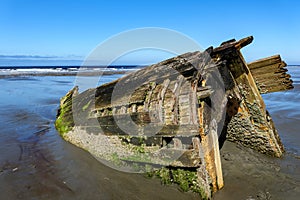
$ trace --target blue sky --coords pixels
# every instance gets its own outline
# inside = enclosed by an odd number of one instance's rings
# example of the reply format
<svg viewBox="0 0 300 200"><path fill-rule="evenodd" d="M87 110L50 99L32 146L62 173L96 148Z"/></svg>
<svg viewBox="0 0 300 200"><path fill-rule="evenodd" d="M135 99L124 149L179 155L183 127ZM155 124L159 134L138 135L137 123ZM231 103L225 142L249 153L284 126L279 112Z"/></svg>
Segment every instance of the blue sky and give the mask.
<svg viewBox="0 0 300 200"><path fill-rule="evenodd" d="M300 1L284 0L262 1L257 0L249 1L217 1L204 1L200 0L188 1L158 1L154 0L148 1L121 1L71 0L25 0L1 0L0 5L0 64L7 55L6 61L17 59L26 59L31 61L36 58L41 63L43 57L47 60L61 60L66 63L86 57L97 45L112 36L126 30L145 27L161 27L176 30L194 39L204 48L211 46L217 46L223 41L233 38L239 39L246 36L254 35L254 42L243 50L244 56L249 61L279 53L290 64L300 64ZM119 61L125 64L138 64L156 62L171 55L158 52L156 58L149 58L149 54L135 56Z"/></svg>

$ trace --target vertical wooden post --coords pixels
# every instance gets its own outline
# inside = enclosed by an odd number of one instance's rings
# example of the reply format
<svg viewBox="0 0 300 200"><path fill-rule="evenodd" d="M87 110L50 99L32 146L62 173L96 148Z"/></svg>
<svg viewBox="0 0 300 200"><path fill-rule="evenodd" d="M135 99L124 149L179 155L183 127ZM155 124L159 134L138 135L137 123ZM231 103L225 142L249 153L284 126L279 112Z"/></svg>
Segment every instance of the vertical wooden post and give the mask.
<svg viewBox="0 0 300 200"><path fill-rule="evenodd" d="M214 192L215 192L220 189L224 186L222 170L220 154L219 150L219 146L217 130L217 124L214 118L209 123L211 124L206 124L204 118L209 116L206 115L209 113L204 113L206 106L209 110L208 105L206 105L202 100L198 109L198 113L200 128L199 133L200 131L201 143L203 151L203 155L205 163L206 169L212 181L213 191Z"/></svg>

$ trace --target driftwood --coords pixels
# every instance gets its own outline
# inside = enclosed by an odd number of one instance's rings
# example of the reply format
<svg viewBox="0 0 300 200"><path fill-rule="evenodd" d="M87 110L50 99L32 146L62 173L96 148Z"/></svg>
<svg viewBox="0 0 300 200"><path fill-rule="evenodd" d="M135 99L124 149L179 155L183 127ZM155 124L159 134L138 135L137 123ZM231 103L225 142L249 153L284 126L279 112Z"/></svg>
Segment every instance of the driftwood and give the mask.
<svg viewBox="0 0 300 200"><path fill-rule="evenodd" d="M238 41L232 40L222 43L220 47L214 48L210 47L204 52L187 53L141 69L115 81L83 92L79 94L77 86L61 99L61 103L56 122L56 126L63 138L80 147L92 153L95 157L116 163L120 166L134 163L140 166L151 166L151 170L158 170L158 175L164 179L179 183L188 183L191 190L201 193L202 197L210 198L212 192L224 187L219 149L226 139L237 142L263 153L278 157L282 155L284 149L271 118L266 110L263 100L260 94L291 89L292 82L284 67L286 66L279 56L275 56L247 64L239 50L253 41L253 37L249 37ZM170 171L160 170L161 167L165 167ZM179 176L179 172L185 175Z"/></svg>

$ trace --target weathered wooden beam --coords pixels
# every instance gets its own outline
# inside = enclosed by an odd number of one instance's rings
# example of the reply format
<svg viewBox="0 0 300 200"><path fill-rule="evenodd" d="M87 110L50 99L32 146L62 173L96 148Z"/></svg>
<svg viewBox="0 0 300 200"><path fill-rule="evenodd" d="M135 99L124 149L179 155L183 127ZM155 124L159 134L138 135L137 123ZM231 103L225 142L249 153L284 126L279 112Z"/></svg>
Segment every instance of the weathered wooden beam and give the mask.
<svg viewBox="0 0 300 200"><path fill-rule="evenodd" d="M264 58L248 63L249 70L250 69L255 69L263 67L272 65L277 64L282 62L280 55L275 55L273 56L269 56L271 57Z"/></svg>
<svg viewBox="0 0 300 200"><path fill-rule="evenodd" d="M168 165L166 166L177 168L197 168L201 166L201 159L199 155L199 153L194 150L184 150L172 148L168 148L160 152L161 154L160 156L165 158L165 160L161 159L151 159L147 158L138 160L136 157L131 157L121 158L122 161L133 163L140 165L150 165L155 166L159 165L161 167ZM170 158L175 157L177 157L175 161ZM153 155L147 155L150 157Z"/></svg>
<svg viewBox="0 0 300 200"><path fill-rule="evenodd" d="M199 123L204 125L201 127L199 131L201 140L201 146L203 150L203 155L206 165L206 169L212 181L212 189L214 192L222 188L224 185L222 170L221 161L219 150L219 144L217 130L217 125L214 119L212 120L211 121L210 110L211 108L202 101L198 109L198 115ZM208 122L210 124L205 124ZM204 133L208 131L210 132L206 133Z"/></svg>
<svg viewBox="0 0 300 200"><path fill-rule="evenodd" d="M282 62L280 55L276 55L269 57L258 60L247 64L259 89L261 94L274 92L283 91L291 89L293 89L293 82L289 74L287 74L286 64L283 60Z"/></svg>
<svg viewBox="0 0 300 200"><path fill-rule="evenodd" d="M254 40L253 36L249 36L249 37L244 38L238 41L237 41L234 39L229 40L222 43L221 44L219 47L213 49L213 52L216 53L232 48L238 49L239 50L244 47L250 44L251 42L252 44L253 38Z"/></svg>

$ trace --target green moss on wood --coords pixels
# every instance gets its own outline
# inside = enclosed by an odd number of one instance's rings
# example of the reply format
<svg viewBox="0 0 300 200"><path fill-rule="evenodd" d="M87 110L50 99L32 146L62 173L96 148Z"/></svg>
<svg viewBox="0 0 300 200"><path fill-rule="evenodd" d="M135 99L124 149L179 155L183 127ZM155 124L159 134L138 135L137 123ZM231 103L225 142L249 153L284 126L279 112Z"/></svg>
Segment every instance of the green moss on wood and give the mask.
<svg viewBox="0 0 300 200"><path fill-rule="evenodd" d="M55 126L58 131L62 137L63 137L65 133L69 132L74 127L74 123L72 111L72 104L73 98L78 92L78 87L76 86L71 90L63 97L62 97L60 102L60 106L57 113L57 117L55 122Z"/></svg>
<svg viewBox="0 0 300 200"><path fill-rule="evenodd" d="M111 161L117 166L121 166L122 162L119 157L117 153L113 153L111 156Z"/></svg>
<svg viewBox="0 0 300 200"><path fill-rule="evenodd" d="M207 195L204 190L199 183L198 179L197 172L196 170L192 170L179 168L162 168L158 170L157 170L152 173L151 172L147 172L147 176L150 177L154 175L158 176L163 184L172 184L174 183L179 185L182 190L182 191L186 192L191 191L198 193L201 197L201 199L208 199Z"/></svg>
<svg viewBox="0 0 300 200"><path fill-rule="evenodd" d="M73 125L74 124L68 123L66 124L64 119L62 118L64 117L58 117L55 123L55 126L58 131L62 137L65 133L66 133L70 131L71 129L72 131Z"/></svg>
<svg viewBox="0 0 300 200"><path fill-rule="evenodd" d="M87 104L82 107L82 110L85 111L86 111L86 110L89 106L91 102L91 99Z"/></svg>

